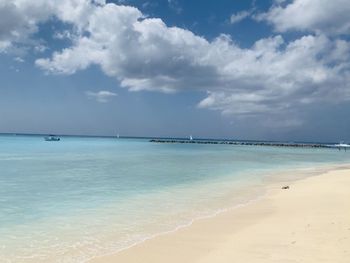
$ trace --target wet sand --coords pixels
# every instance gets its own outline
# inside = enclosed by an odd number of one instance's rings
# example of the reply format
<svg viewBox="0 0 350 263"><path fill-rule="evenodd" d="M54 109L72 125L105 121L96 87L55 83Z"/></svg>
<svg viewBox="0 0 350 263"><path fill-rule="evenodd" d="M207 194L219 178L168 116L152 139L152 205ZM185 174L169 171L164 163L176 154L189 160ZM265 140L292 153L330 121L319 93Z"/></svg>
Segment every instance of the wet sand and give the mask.
<svg viewBox="0 0 350 263"><path fill-rule="evenodd" d="M248 262L252 263L259 262L317 262L348 263L350 259L350 170L333 170L321 175L307 178L294 182L288 182L289 189L281 189L284 184L271 184L265 197L260 200L242 207L220 214L212 218L198 220L190 226L169 234L162 235L115 254L100 257L90 261L94 263L130 262L171 263L187 262L195 263Z"/></svg>

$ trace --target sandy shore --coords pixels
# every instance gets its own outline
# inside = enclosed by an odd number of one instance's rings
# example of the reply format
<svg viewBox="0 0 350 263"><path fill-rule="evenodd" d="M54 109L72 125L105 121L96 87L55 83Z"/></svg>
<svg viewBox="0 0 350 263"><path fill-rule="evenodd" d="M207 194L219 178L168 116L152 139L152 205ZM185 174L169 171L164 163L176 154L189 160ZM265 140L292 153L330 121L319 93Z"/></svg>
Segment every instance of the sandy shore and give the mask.
<svg viewBox="0 0 350 263"><path fill-rule="evenodd" d="M285 191L281 189L281 184L271 185L265 198L249 205L221 214L212 218L199 220L190 226L170 234L160 236L113 255L106 256L92 260L93 263L129 262L156 263L175 263L186 262L197 263L245 262L249 263L260 262L315 262L346 263L350 262L350 170L334 170L321 175L287 184L291 187Z"/></svg>

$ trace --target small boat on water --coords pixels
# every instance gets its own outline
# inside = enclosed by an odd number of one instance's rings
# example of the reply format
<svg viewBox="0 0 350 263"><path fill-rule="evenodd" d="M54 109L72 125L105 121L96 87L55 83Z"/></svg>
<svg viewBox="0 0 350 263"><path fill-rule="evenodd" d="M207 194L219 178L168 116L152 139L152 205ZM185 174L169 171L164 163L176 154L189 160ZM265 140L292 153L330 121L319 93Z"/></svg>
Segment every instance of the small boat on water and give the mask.
<svg viewBox="0 0 350 263"><path fill-rule="evenodd" d="M50 135L45 137L44 136L45 141L60 141L60 138L58 136L54 135Z"/></svg>
<svg viewBox="0 0 350 263"><path fill-rule="evenodd" d="M340 151L340 149L344 149L346 151L347 148L350 148L350 144L344 143L345 142L341 142L338 144L327 145L328 147L333 148L338 148Z"/></svg>
<svg viewBox="0 0 350 263"><path fill-rule="evenodd" d="M341 143L333 145L336 147L347 148L349 148L350 146L350 145L345 143Z"/></svg>

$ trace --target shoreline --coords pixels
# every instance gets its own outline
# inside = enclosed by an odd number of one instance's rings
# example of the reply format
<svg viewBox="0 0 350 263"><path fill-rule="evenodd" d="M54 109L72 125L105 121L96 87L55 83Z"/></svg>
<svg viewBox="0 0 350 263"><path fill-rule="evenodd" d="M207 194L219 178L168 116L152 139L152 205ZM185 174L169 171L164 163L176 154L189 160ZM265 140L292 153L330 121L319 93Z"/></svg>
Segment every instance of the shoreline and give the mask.
<svg viewBox="0 0 350 263"><path fill-rule="evenodd" d="M256 240L251 235L251 239L242 236L239 226L248 232L246 236L248 237L252 228L250 224L254 225L264 224L265 220L270 220L280 215L282 210L300 205L300 189L305 189L308 184L322 186L327 180L327 184L332 184L338 185L333 178L329 179L329 177L341 178L350 188L350 170L346 164L319 171L314 176L293 180L295 181L286 180L287 184L291 186L289 190L282 190L283 181L268 183L267 188L267 193L256 200L217 212L214 214L191 220L188 224L180 226L175 229L146 238L140 242L129 247L113 253L88 260L87 262L98 263L121 262L172 262L228 262L234 258L243 251L227 240L231 239L246 240L247 245L244 251L255 248L259 250L258 246L248 246L249 242ZM322 198L322 191L326 189L318 187L317 189L311 188L305 197L309 198L313 200L317 197ZM344 212L346 219L350 220L350 201L347 202L340 198L346 205ZM261 262L262 258L251 258L253 257L238 260L240 261ZM317 206L317 202L306 209L309 210L314 207L318 207L321 212L330 207L322 206ZM343 239L347 241L346 245L350 248L350 242L347 238L350 233L350 223L348 223L349 230L344 232L348 235ZM274 202L281 206L282 209L274 211ZM346 257L350 255L350 250L344 250L344 263ZM330 192L330 196L339 198L335 192ZM222 254L227 254L230 250L233 255L219 256ZM229 226L228 229L223 225L231 225L232 222L237 226ZM284 200L286 195L291 197L291 200ZM350 193L345 193L346 196L350 198ZM216 257L212 256L217 253L221 254ZM310 258L309 262L317 262ZM276 227L278 230L278 222L276 222ZM262 231L258 227L257 232ZM256 215L251 218L252 213ZM339 187L344 187L344 185L339 185ZM230 220L230 224L226 222ZM244 257L248 255L241 255Z"/></svg>

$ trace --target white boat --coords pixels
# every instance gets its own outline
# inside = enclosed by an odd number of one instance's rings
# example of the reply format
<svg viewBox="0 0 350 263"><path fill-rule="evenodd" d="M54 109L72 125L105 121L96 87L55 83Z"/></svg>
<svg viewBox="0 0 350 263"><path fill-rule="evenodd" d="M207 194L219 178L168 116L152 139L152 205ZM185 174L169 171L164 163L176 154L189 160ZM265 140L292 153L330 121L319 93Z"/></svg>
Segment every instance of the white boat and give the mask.
<svg viewBox="0 0 350 263"><path fill-rule="evenodd" d="M346 147L350 147L350 145L345 143L342 141L338 144L335 144L332 146L337 147L341 147L345 148Z"/></svg>
<svg viewBox="0 0 350 263"><path fill-rule="evenodd" d="M45 141L60 141L60 138L58 136L54 135L50 135L45 137L44 136Z"/></svg>
<svg viewBox="0 0 350 263"><path fill-rule="evenodd" d="M350 145L348 144L343 143L340 143L335 145L337 147L347 147L345 148L350 147Z"/></svg>
<svg viewBox="0 0 350 263"><path fill-rule="evenodd" d="M333 148L343 149L347 150L345 149L350 148L350 144L347 144L343 142L341 142L338 144L327 145L328 147Z"/></svg>

